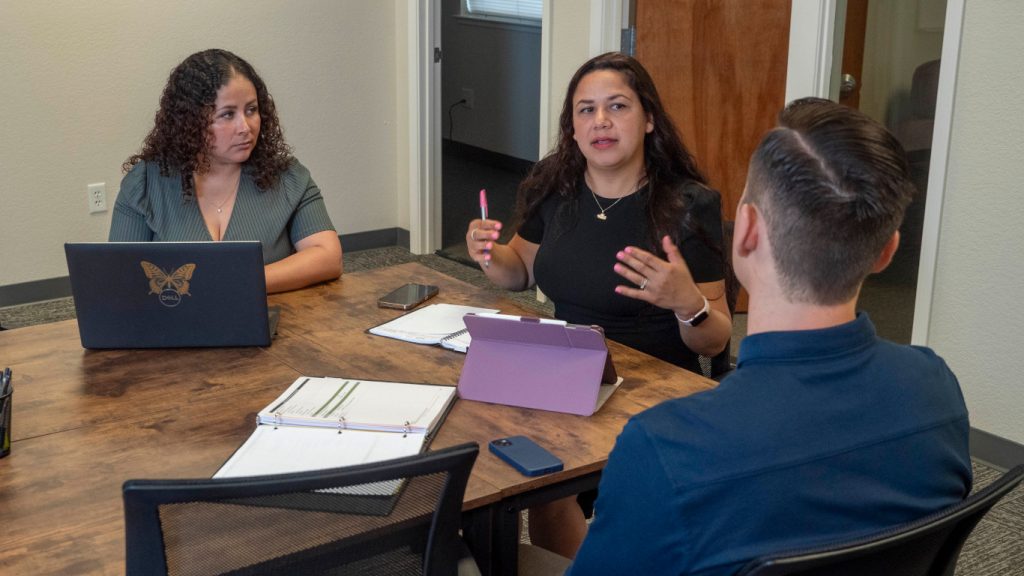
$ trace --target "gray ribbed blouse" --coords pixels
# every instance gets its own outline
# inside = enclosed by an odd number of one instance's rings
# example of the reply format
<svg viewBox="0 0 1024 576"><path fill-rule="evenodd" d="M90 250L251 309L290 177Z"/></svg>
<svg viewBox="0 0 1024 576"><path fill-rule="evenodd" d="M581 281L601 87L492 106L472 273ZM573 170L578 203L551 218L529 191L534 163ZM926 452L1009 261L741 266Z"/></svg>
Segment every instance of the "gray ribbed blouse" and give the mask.
<svg viewBox="0 0 1024 576"><path fill-rule="evenodd" d="M309 235L326 230L335 230L328 215L319 189L304 166L295 159L273 189L262 190L257 187L250 167L243 167L232 215L222 240L258 240L262 243L264 262L268 264L282 259L295 252L294 244ZM158 163L142 161L123 178L113 212L108 241L212 241L196 199L183 200L180 173L173 172L167 177L161 176Z"/></svg>

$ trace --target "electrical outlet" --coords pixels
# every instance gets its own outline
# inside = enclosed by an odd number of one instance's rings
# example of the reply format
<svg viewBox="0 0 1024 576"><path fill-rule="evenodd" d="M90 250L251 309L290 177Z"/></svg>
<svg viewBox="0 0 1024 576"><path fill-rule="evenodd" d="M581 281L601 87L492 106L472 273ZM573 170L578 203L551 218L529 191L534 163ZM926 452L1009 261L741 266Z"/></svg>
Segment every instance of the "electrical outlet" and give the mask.
<svg viewBox="0 0 1024 576"><path fill-rule="evenodd" d="M95 213L107 211L105 184L101 182L87 185L87 197L89 213Z"/></svg>
<svg viewBox="0 0 1024 576"><path fill-rule="evenodd" d="M475 101L474 94L474 90L469 88L462 88L462 97L465 101L465 106L469 109L473 109Z"/></svg>

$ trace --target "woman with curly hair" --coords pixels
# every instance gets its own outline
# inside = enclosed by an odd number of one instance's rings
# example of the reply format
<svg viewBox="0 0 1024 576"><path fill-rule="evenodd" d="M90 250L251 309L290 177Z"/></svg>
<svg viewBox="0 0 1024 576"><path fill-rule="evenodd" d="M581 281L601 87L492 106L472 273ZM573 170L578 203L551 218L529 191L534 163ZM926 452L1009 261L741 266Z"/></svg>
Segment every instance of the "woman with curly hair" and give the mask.
<svg viewBox="0 0 1024 576"><path fill-rule="evenodd" d="M249 63L228 51L213 49L190 55L170 73L153 126L140 151L123 163L125 174L113 211L109 241L190 241L259 240L263 245L267 292L291 290L339 277L342 270L342 249L318 188L306 168L294 158L284 140L273 100L262 80Z"/></svg>

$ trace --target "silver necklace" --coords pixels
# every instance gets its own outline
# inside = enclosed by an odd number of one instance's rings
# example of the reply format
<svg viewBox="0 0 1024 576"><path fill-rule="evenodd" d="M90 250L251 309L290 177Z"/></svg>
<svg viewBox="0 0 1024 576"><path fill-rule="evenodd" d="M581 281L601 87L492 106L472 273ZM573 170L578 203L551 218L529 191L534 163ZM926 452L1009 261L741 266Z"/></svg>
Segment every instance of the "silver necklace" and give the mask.
<svg viewBox="0 0 1024 576"><path fill-rule="evenodd" d="M591 188L591 193L594 200L600 212L596 216L596 218L603 221L607 220L606 212L609 210L627 196L620 197L607 207L603 207L600 203L595 193Z"/></svg>
<svg viewBox="0 0 1024 576"><path fill-rule="evenodd" d="M206 200L208 205L213 205L218 214L222 213L224 207L230 200L236 196L240 185L240 172L235 182L233 191L223 200L218 205L209 198L205 196L200 200Z"/></svg>
<svg viewBox="0 0 1024 576"><path fill-rule="evenodd" d="M238 186L237 188L237 184L232 193L223 200L218 205L208 198L204 198L208 204L213 205L218 214L222 213L223 207L233 198L237 195Z"/></svg>
<svg viewBox="0 0 1024 576"><path fill-rule="evenodd" d="M216 208L217 213L222 213L223 206L237 194L237 187L236 190L224 200L219 204L215 205L215 210Z"/></svg>

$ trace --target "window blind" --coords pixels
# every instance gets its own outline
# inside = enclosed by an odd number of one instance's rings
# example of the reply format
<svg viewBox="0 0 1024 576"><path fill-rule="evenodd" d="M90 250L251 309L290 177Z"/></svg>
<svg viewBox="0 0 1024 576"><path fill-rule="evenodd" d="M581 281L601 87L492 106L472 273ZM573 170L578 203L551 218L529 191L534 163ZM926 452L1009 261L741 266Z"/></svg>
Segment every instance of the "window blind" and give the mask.
<svg viewBox="0 0 1024 576"><path fill-rule="evenodd" d="M542 16L542 0L466 0L467 13L471 15L496 16L524 19L540 20Z"/></svg>

